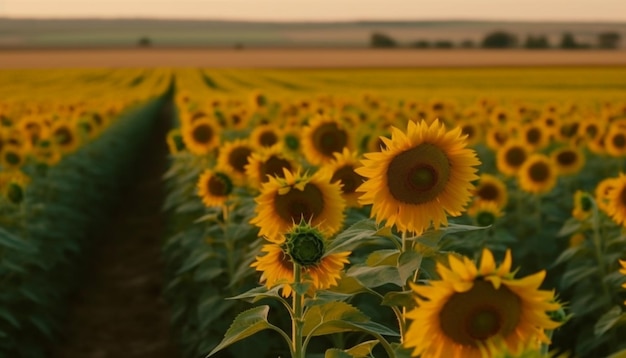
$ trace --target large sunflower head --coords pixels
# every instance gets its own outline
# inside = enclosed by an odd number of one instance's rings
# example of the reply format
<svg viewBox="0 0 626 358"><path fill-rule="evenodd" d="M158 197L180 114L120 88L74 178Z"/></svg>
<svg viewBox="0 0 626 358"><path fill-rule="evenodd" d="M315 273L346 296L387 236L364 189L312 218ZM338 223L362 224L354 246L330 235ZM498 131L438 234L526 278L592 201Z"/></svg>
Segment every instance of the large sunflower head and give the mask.
<svg viewBox="0 0 626 358"><path fill-rule="evenodd" d="M268 182L262 185L260 195L255 199L257 206L255 210L257 215L251 220L252 224L256 225L260 228L259 235L273 242L280 243L284 241L284 235L294 224L303 220L318 228L326 236L331 236L339 230L343 224L345 201L341 196L341 191L339 183L330 183L330 177L320 171L312 176L303 175L298 172L293 173L285 170L283 178L277 177L270 177Z"/></svg>
<svg viewBox="0 0 626 358"><path fill-rule="evenodd" d="M217 160L218 166L229 169L227 170L233 174L233 179L237 185L242 185L247 181L246 174L246 167L249 163L250 156L253 154L254 148L247 139L237 139L226 143L220 148Z"/></svg>
<svg viewBox="0 0 626 358"><path fill-rule="evenodd" d="M298 169L298 165L296 161L288 155L286 155L284 149L279 145L267 148L263 148L251 154L248 158L248 162L245 166L245 174L255 188L260 188L262 184L268 182L270 177L278 177L283 178L285 169L288 171L293 172Z"/></svg>
<svg viewBox="0 0 626 358"><path fill-rule="evenodd" d="M613 188L608 192L607 197L607 212L610 217L619 225L626 226L626 175L622 173L613 181Z"/></svg>
<svg viewBox="0 0 626 358"><path fill-rule="evenodd" d="M183 142L190 152L196 155L204 155L208 153L219 145L220 137L220 128L216 121L207 117L202 118L187 124L183 124L182 129Z"/></svg>
<svg viewBox="0 0 626 358"><path fill-rule="evenodd" d="M528 158L522 166L519 173L519 183L522 190L536 194L541 194L549 192L555 187L557 180L557 173L554 163L544 154L535 153Z"/></svg>
<svg viewBox="0 0 626 358"><path fill-rule="evenodd" d="M303 221L294 226L284 235L286 240L281 244L274 244L264 245L262 249L266 254L257 258L251 266L262 272L261 281L268 289L283 283L282 292L283 297L290 297L293 291L290 284L294 282L294 262L300 268L303 282L312 284L309 291L310 295L318 289L326 289L336 285L341 276L344 265L349 262L348 258L350 252L326 253L326 240L323 233Z"/></svg>
<svg viewBox="0 0 626 358"><path fill-rule="evenodd" d="M505 183L496 177L490 174L482 173L474 191L473 192L476 197L481 201L493 202L500 208L504 208L508 201L508 192Z"/></svg>
<svg viewBox="0 0 626 358"><path fill-rule="evenodd" d="M404 345L413 349L413 356L432 357L482 357L485 346L502 341L513 354L519 353L521 347L530 345L537 346L542 342L550 343L544 331L557 328L560 324L551 320L546 311L557 311L561 306L554 301L554 291L538 290L545 276L545 270L518 280L511 271L511 254L508 250L500 267L496 265L492 253L485 249L478 267L469 259L449 256L449 268L441 264L437 264L437 270L442 280L431 280L428 286L413 285L417 306L405 316L412 320L406 332Z"/></svg>
<svg viewBox="0 0 626 358"><path fill-rule="evenodd" d="M385 221L388 226L396 226L399 231L420 234L432 224L437 228L441 225L447 225L447 215L459 216L470 199L473 186L471 182L478 178L475 167L480 164L475 152L467 148L465 140L459 127L449 131L437 119L429 126L424 120L418 123L409 121L406 133L393 126L391 139L382 138L388 149L381 152L364 154L363 167L354 170L367 180L356 190L363 193L358 201L363 205L372 204L371 215L376 217L377 222Z"/></svg>
<svg viewBox="0 0 626 358"><path fill-rule="evenodd" d="M583 151L578 148L574 147L564 147L558 149L551 153L550 157L555 165L558 173L561 175L572 175L578 173L583 167L585 163L585 157Z"/></svg>
<svg viewBox="0 0 626 358"><path fill-rule="evenodd" d="M331 177L331 182L337 182L341 184L342 196L346 201L347 205L351 207L360 207L358 200L362 193L355 190L363 183L365 178L356 172L355 169L362 166L356 153L349 151L346 147L341 153L335 153L335 159L322 167L321 170L327 173L327 175Z"/></svg>
<svg viewBox="0 0 626 358"><path fill-rule="evenodd" d="M230 196L233 190L233 182L227 171L210 169L206 169L201 175L197 183L198 194L202 201L207 207L222 206Z"/></svg>
<svg viewBox="0 0 626 358"><path fill-rule="evenodd" d="M508 141L504 146L497 151L497 157L496 164L499 171L506 175L511 176L516 175L521 167L528 158L529 154L525 145L518 141Z"/></svg>
<svg viewBox="0 0 626 358"><path fill-rule="evenodd" d="M350 132L343 125L340 121L332 118L320 115L314 118L302 131L302 150L304 155L309 162L314 165L319 165L331 161L334 157L334 153L341 153L344 148L352 149L352 140Z"/></svg>

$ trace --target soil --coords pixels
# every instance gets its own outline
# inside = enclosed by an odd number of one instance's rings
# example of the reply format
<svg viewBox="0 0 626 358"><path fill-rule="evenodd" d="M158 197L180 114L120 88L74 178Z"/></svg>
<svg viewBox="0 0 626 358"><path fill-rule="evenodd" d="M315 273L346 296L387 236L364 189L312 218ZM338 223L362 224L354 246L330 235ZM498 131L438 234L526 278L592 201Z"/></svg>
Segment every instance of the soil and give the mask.
<svg viewBox="0 0 626 358"><path fill-rule="evenodd" d="M108 49L52 49L2 50L0 58L0 68L8 69L31 68L82 68L105 67L121 68L154 67L252 68L372 68L395 67L482 67L505 66L623 66L626 62L626 50L583 50L579 51L557 50L501 50L463 49L445 50L429 49L425 50L411 49L270 49L265 48L237 49L198 49L180 48Z"/></svg>
<svg viewBox="0 0 626 358"><path fill-rule="evenodd" d="M83 286L72 299L70 312L66 322L64 336L58 347L52 347L50 358L175 358L179 355L170 337L169 312L161 294L164 274L161 252L162 235L165 223L161 208L164 193L161 178L166 166L165 132L167 128L167 108L164 108L149 142L135 170L134 181L124 188L121 199L108 224L97 236L92 258L85 269Z"/></svg>

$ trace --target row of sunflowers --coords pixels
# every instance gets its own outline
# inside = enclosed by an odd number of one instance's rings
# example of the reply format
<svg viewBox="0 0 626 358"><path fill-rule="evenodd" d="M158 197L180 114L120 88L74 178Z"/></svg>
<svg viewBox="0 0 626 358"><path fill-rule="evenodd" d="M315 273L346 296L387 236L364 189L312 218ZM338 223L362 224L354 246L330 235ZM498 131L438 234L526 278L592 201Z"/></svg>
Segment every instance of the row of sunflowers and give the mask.
<svg viewBox="0 0 626 358"><path fill-rule="evenodd" d="M477 96L474 100L416 99L404 93L382 92L313 95L299 92L313 78L283 71L279 76L246 73L197 71L182 73L177 79L176 109L178 125L166 136L172 160L166 177L169 193L165 206L170 218L168 237L163 248L168 267L167 295L185 356L245 357L254 349L255 355L267 357L408 357L609 356L626 350L623 283L626 279L626 240L622 229L626 220L626 178L623 167L626 150L626 104L622 101L514 101ZM282 85L283 91L233 91L219 86L226 79L231 83L256 80Z"/></svg>
<svg viewBox="0 0 626 358"><path fill-rule="evenodd" d="M68 296L82 279L80 274L85 252L93 243L88 239L103 224L134 162L147 135L169 85L169 71L101 70L48 70L44 71L3 71L0 86L0 254L0 357L46 357L48 348L57 342L66 313Z"/></svg>

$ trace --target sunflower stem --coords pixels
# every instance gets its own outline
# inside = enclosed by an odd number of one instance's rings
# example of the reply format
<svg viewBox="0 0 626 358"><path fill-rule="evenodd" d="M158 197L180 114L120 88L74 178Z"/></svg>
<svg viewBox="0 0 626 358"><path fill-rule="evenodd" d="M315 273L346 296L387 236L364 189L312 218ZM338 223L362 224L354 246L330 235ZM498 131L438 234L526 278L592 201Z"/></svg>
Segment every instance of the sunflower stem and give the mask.
<svg viewBox="0 0 626 358"><path fill-rule="evenodd" d="M303 318L303 296L296 291L298 290L293 290L293 308L292 337L293 346L292 349L292 358L304 358L302 332L304 323ZM294 284L298 286L301 282L301 266L297 262L293 262L294 276Z"/></svg>

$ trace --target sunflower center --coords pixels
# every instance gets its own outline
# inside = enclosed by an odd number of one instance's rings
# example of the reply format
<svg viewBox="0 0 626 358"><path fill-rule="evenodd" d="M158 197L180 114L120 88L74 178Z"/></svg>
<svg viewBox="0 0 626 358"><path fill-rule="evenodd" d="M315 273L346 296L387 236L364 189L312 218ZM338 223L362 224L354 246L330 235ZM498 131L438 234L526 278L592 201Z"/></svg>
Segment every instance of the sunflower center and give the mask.
<svg viewBox="0 0 626 358"><path fill-rule="evenodd" d="M245 167L248 163L248 158L252 151L250 148L243 146L237 147L231 151L228 157L228 163L239 173L245 173Z"/></svg>
<svg viewBox="0 0 626 358"><path fill-rule="evenodd" d="M626 145L626 138L623 133L618 133L612 137L612 142L613 146L620 149L625 147Z"/></svg>
<svg viewBox="0 0 626 358"><path fill-rule="evenodd" d="M526 138L528 143L532 144L536 144L540 142L541 138L541 131L537 128L530 128L526 133Z"/></svg>
<svg viewBox="0 0 626 358"><path fill-rule="evenodd" d="M477 194L481 199L488 201L495 201L497 200L499 196L499 192L498 188L494 185L488 184L484 184L478 189Z"/></svg>
<svg viewBox="0 0 626 358"><path fill-rule="evenodd" d="M218 172L213 174L208 181L207 186L209 193L213 196L227 196L232 192L233 186L231 181L227 175Z"/></svg>
<svg viewBox="0 0 626 358"><path fill-rule="evenodd" d="M341 152L342 150L347 144L348 137L346 131L338 127L337 123L332 122L323 124L316 128L313 134L313 144L317 151L328 157L332 157L334 152Z"/></svg>
<svg viewBox="0 0 626 358"><path fill-rule="evenodd" d="M585 129L586 134L590 137L595 137L598 132L598 128L594 125L588 125Z"/></svg>
<svg viewBox="0 0 626 358"><path fill-rule="evenodd" d="M342 185L342 189L341 189L344 194L349 194L354 193L358 186L362 184L365 178L358 174L354 172L354 167L351 165L347 165L342 167L335 171L331 179L331 183L339 181Z"/></svg>
<svg viewBox="0 0 626 358"><path fill-rule="evenodd" d="M72 134L68 128L64 127L59 127L61 128L56 129L54 134L57 139L59 145L67 145L71 143L72 141Z"/></svg>
<svg viewBox="0 0 626 358"><path fill-rule="evenodd" d="M541 183L546 181L550 176L550 168L544 163L542 162L532 163L528 171L528 174L532 181L537 183Z"/></svg>
<svg viewBox="0 0 626 358"><path fill-rule="evenodd" d="M492 212L486 211L481 211L477 214L476 219L478 226L489 226L495 223L496 219L496 217Z"/></svg>
<svg viewBox="0 0 626 358"><path fill-rule="evenodd" d="M520 147L512 147L505 153L505 157L506 161L510 166L514 167L518 167L522 165L526 159L527 155L524 149Z"/></svg>
<svg viewBox="0 0 626 358"><path fill-rule="evenodd" d="M192 136L195 142L203 144L205 144L209 143L212 139L214 135L212 128L208 125L206 124L202 124L195 127L192 132Z"/></svg>
<svg viewBox="0 0 626 358"><path fill-rule="evenodd" d="M513 333L520 320L521 312L521 299L504 285L496 290L491 283L481 280L477 280L469 291L453 294L443 306L439 313L440 325L444 334L458 344L477 347L479 343L499 334L504 338Z"/></svg>
<svg viewBox="0 0 626 358"><path fill-rule="evenodd" d="M8 163L11 165L17 165L21 162L21 158L18 154L13 152L7 151L4 156L7 163Z"/></svg>
<svg viewBox="0 0 626 358"><path fill-rule="evenodd" d="M464 125L461 130L463 134L467 135L469 139L473 138L475 135L476 134L475 129L473 126L469 125Z"/></svg>
<svg viewBox="0 0 626 358"><path fill-rule="evenodd" d="M275 209L280 218L289 223L313 220L321 214L324 208L324 200L322 191L318 187L308 182L301 191L293 187L285 195L278 195L275 199Z"/></svg>
<svg viewBox="0 0 626 358"><path fill-rule="evenodd" d="M269 181L268 175L269 176L284 178L284 174L283 169L287 169L290 171L293 169L289 161L287 160L273 155L264 162L261 168L261 181L265 182Z"/></svg>
<svg viewBox="0 0 626 358"><path fill-rule="evenodd" d="M623 188L620 194L619 200L620 198L621 205L626 207L626 188Z"/></svg>
<svg viewBox="0 0 626 358"><path fill-rule="evenodd" d="M500 132L499 131L494 134L494 138L497 143L501 145L502 145L507 142L508 136L506 133Z"/></svg>
<svg viewBox="0 0 626 358"><path fill-rule="evenodd" d="M295 262L305 267L315 265L319 263L324 253L324 241L322 235L317 230L309 229L302 232L291 233L287 235L287 243L288 253Z"/></svg>
<svg viewBox="0 0 626 358"><path fill-rule="evenodd" d="M566 166L569 166L577 162L577 154L572 151L564 151L559 153L556 157L557 161L560 165Z"/></svg>
<svg viewBox="0 0 626 358"><path fill-rule="evenodd" d="M14 204L18 204L22 202L24 194L23 195L23 190L21 186L15 183L10 183L7 190L7 197L10 202Z"/></svg>
<svg viewBox="0 0 626 358"><path fill-rule="evenodd" d="M264 131L259 137L259 142L262 146L266 147L270 147L277 143L278 142L278 138L276 134L272 131Z"/></svg>
<svg viewBox="0 0 626 358"><path fill-rule="evenodd" d="M449 178L451 169L449 160L445 153L441 149L434 145L429 143L424 143L397 155L390 162L387 172L388 189L392 196L397 200L405 203L417 205L428 202L436 198L445 188Z"/></svg>

